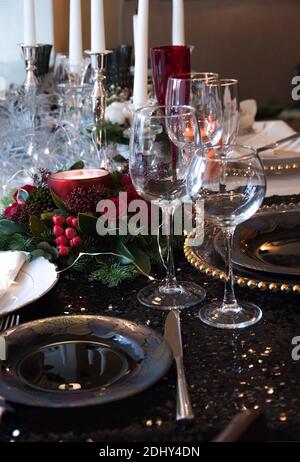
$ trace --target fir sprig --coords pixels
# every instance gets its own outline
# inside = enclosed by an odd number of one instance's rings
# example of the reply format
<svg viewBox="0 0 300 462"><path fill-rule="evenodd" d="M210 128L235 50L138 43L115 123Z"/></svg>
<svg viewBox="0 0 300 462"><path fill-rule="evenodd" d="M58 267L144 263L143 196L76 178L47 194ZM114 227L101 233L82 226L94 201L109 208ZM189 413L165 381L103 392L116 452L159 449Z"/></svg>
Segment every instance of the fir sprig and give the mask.
<svg viewBox="0 0 300 462"><path fill-rule="evenodd" d="M110 288L116 287L122 282L126 280L132 279L136 277L138 273L134 265L128 265L124 266L117 263L112 263L103 265L103 267L92 272L89 277L89 281L94 282L100 282L106 285Z"/></svg>

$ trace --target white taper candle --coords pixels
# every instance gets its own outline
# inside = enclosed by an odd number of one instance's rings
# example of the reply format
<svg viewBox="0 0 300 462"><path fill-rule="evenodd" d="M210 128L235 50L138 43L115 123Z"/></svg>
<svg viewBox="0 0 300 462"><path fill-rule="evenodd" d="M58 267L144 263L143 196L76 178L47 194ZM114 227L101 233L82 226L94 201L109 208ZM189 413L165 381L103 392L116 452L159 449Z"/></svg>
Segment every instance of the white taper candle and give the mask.
<svg viewBox="0 0 300 462"><path fill-rule="evenodd" d="M137 33L138 23L138 16L137 14L133 16L133 31L134 45L134 49L136 53L136 45L137 35L138 31Z"/></svg>
<svg viewBox="0 0 300 462"><path fill-rule="evenodd" d="M149 0L139 0L138 18L138 22L136 42L135 65L134 88L134 104L135 108L141 107L147 103L148 97L148 58L149 36Z"/></svg>
<svg viewBox="0 0 300 462"><path fill-rule="evenodd" d="M76 68L81 65L83 52L82 47L82 23L81 4L81 0L70 0L70 14L69 37L69 58L70 68Z"/></svg>
<svg viewBox="0 0 300 462"><path fill-rule="evenodd" d="M184 0L173 0L173 25L172 29L173 33L172 40L173 45L185 45L185 17L184 4Z"/></svg>
<svg viewBox="0 0 300 462"><path fill-rule="evenodd" d="M106 51L105 34L104 8L103 0L91 0L91 49L92 53L102 53Z"/></svg>
<svg viewBox="0 0 300 462"><path fill-rule="evenodd" d="M25 0L23 1L24 9L24 45L27 46L33 46L37 45L36 38L36 27L35 4L35 0Z"/></svg>

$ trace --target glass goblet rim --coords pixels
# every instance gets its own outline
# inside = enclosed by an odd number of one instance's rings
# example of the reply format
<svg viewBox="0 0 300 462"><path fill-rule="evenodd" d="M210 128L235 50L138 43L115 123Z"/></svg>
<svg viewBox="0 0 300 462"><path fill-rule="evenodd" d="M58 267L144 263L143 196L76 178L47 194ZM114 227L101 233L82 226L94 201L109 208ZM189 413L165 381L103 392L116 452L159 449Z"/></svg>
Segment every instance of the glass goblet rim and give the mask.
<svg viewBox="0 0 300 462"><path fill-rule="evenodd" d="M176 81L177 80L194 81L205 82L203 83L209 82L215 80L215 81L219 80L219 75L218 73L210 72L192 72L188 73L182 73L174 75L169 76L169 81L172 80Z"/></svg>
<svg viewBox="0 0 300 462"><path fill-rule="evenodd" d="M218 86L222 87L229 86L234 86L239 84L239 82L237 79L231 78L220 78L222 79L218 79L210 81L207 82L207 85L212 86Z"/></svg>

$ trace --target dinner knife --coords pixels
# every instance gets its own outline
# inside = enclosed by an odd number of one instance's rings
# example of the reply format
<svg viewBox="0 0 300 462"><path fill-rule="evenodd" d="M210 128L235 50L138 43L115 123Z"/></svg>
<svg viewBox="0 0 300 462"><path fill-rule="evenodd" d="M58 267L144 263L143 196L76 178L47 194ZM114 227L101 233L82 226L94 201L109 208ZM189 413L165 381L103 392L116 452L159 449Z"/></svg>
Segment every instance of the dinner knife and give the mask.
<svg viewBox="0 0 300 462"><path fill-rule="evenodd" d="M183 359L182 339L181 332L180 313L176 310L171 310L167 317L165 325L165 339L171 348L176 362L177 372L177 399L176 420L190 420L194 419L194 415L191 404L188 391L184 368Z"/></svg>
<svg viewBox="0 0 300 462"><path fill-rule="evenodd" d="M275 149L280 145L286 142L291 141L300 137L300 133L293 133L293 134L289 136L272 143L269 144L259 148L257 148L257 153L260 153L270 149Z"/></svg>

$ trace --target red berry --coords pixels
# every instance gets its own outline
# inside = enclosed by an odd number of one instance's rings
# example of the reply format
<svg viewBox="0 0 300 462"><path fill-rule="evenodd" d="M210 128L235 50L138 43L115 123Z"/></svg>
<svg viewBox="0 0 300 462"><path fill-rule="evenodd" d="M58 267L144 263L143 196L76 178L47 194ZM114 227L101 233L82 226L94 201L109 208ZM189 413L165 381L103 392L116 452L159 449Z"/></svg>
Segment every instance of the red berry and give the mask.
<svg viewBox="0 0 300 462"><path fill-rule="evenodd" d="M59 256L67 256L69 255L71 250L70 247L65 246L61 246L58 248Z"/></svg>
<svg viewBox="0 0 300 462"><path fill-rule="evenodd" d="M71 247L76 248L80 247L82 244L82 239L78 236L74 238L70 241L70 243Z"/></svg>
<svg viewBox="0 0 300 462"><path fill-rule="evenodd" d="M57 225L53 227L53 234L57 237L59 237L63 235L64 234L64 230L61 226L57 226Z"/></svg>
<svg viewBox="0 0 300 462"><path fill-rule="evenodd" d="M75 217L73 216L68 216L66 219L66 223L70 226L72 226L72 222L74 218L75 220Z"/></svg>
<svg viewBox="0 0 300 462"><path fill-rule="evenodd" d="M73 218L72 221L72 225L74 228L78 228L79 225L78 220L77 218Z"/></svg>
<svg viewBox="0 0 300 462"><path fill-rule="evenodd" d="M58 246L69 246L69 241L65 236L61 236L57 238L56 241L55 241Z"/></svg>
<svg viewBox="0 0 300 462"><path fill-rule="evenodd" d="M63 226L65 224L66 220L64 216L60 215L54 215L52 219L54 225L61 226Z"/></svg>
<svg viewBox="0 0 300 462"><path fill-rule="evenodd" d="M77 236L77 232L74 228L68 227L65 231L65 235L67 239L71 240Z"/></svg>

